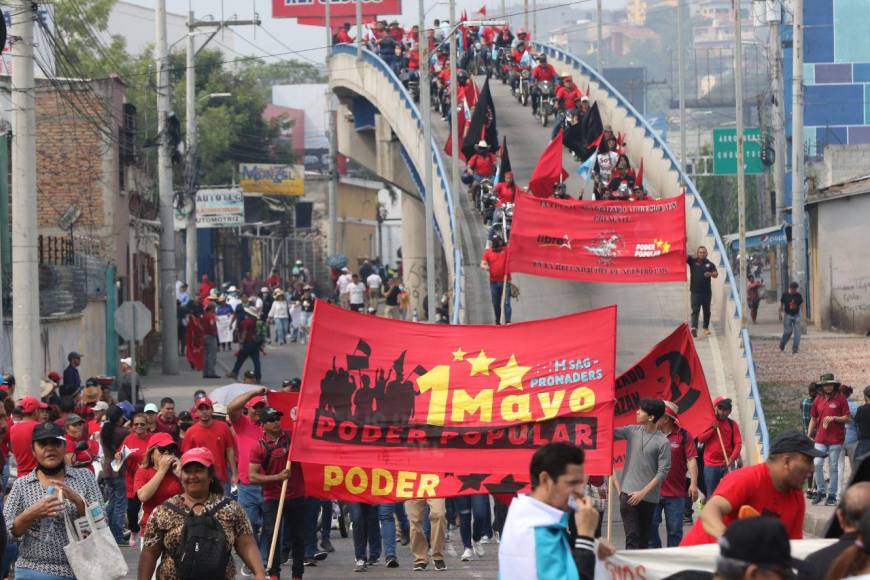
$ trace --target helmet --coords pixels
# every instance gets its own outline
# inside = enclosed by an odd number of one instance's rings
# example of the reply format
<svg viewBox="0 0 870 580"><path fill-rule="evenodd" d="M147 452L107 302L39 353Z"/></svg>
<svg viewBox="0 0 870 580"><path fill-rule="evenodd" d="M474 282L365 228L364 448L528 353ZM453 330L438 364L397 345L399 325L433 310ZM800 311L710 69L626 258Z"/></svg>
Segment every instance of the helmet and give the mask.
<svg viewBox="0 0 870 580"><path fill-rule="evenodd" d="M458 67L456 75L457 74L457 79L467 79L468 77L468 73L465 69L459 68Z"/></svg>

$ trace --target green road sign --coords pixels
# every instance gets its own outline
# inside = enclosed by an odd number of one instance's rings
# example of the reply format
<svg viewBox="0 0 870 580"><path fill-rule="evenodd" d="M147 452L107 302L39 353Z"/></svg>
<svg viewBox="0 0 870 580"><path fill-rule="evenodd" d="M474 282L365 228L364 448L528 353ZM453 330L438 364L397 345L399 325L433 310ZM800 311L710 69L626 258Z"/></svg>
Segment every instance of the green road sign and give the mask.
<svg viewBox="0 0 870 580"><path fill-rule="evenodd" d="M713 175L737 175L737 137L736 128L715 128L713 132ZM760 128L744 128L744 164L746 175L763 173L764 167L761 161L762 140Z"/></svg>

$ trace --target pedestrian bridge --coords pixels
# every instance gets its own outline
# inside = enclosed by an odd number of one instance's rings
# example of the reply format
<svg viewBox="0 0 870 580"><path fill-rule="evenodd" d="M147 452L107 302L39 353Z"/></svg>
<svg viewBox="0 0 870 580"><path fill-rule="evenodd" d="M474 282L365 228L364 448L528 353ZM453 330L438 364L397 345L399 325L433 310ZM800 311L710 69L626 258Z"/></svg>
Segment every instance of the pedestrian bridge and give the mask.
<svg viewBox="0 0 870 580"><path fill-rule="evenodd" d="M425 271L422 204L425 194L422 178L427 162L433 170L433 202L440 249L439 272L435 272L441 291L452 290L451 313L455 323L485 323L493 321L486 275L478 267L485 234L463 191L450 191L450 162L441 157L446 128L434 114L432 158L425 159L420 110L391 69L373 53L364 50L359 58L355 46L335 46L328 65L330 86L341 101L338 124L339 150L417 198L403 201L402 245L405 282L420 301L425 291ZM553 46L536 43L536 50L545 53L561 75L570 74L598 105L604 124L626 135L626 150L634 167L643 159L645 185L662 198L686 193L688 249L705 244L721 275L713 281L713 336L696 341L711 394L733 398L735 409L732 417L739 423L744 434L744 460L754 464L767 454L769 440L756 382L748 332L741 328L741 309L736 281L725 253L725 247L700 194L666 144L629 102L590 66L578 58ZM615 303L619 306L618 365L620 371L628 368L688 317L688 284L636 285L588 284L524 276L517 277L522 293L513 318L518 321L549 316ZM516 181L524 185L550 134L496 82L492 84L500 134L507 134Z"/></svg>

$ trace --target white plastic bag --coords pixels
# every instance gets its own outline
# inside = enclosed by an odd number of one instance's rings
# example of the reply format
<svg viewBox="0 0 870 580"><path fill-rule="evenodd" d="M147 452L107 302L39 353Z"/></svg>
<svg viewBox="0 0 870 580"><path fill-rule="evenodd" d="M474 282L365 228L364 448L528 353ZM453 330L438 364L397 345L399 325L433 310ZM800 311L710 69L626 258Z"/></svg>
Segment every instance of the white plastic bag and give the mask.
<svg viewBox="0 0 870 580"><path fill-rule="evenodd" d="M72 521L66 512L64 518L69 542L63 549L76 578L86 578L90 580L114 580L122 578L128 574L128 567L121 551L105 522L105 515L102 507L98 502L87 506L85 511L91 533L84 539L80 540ZM101 521L99 525L95 518L95 514L101 514Z"/></svg>

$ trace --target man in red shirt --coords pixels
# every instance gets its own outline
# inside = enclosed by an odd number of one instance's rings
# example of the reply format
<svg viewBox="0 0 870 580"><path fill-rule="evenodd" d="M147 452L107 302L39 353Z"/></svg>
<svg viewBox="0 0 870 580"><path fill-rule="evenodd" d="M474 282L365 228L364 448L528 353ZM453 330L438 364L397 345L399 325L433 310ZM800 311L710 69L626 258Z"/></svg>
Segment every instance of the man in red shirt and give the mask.
<svg viewBox="0 0 870 580"><path fill-rule="evenodd" d="M737 424L729 418L732 410L732 400L719 396L713 402L716 422L698 436L698 443L704 446L703 456L705 489L707 497L712 496L722 478L728 470L728 466L738 461L742 445L741 433Z"/></svg>
<svg viewBox="0 0 870 580"><path fill-rule="evenodd" d="M175 414L175 401L170 397L163 397L160 402L160 406L155 420L156 432L161 433L166 433L170 435L176 440L178 440L178 425L177 418Z"/></svg>
<svg viewBox="0 0 870 580"><path fill-rule="evenodd" d="M652 525L652 531L648 547L655 549L662 547L658 531L664 510L667 535L667 547L675 547L679 545L683 535L683 522L685 502L688 495L693 503L698 497L698 479L697 450L692 436L679 424L678 415L679 410L677 405L670 401L665 401L665 415L659 419L659 429L667 438L671 448L671 462L668 474L661 487L659 501L655 508ZM686 485L687 474L690 480L688 491Z"/></svg>
<svg viewBox="0 0 870 580"><path fill-rule="evenodd" d="M230 493L230 481L234 484L238 481L238 469L233 444L233 435L228 425L223 421L216 421L213 417L213 403L207 396L197 400L196 407L198 421L187 430L182 440L182 452L198 447L204 447L210 450L214 456L215 474L224 485L226 496ZM229 478L227 470L228 466L230 471Z"/></svg>
<svg viewBox="0 0 870 580"><path fill-rule="evenodd" d="M218 338L217 318L216 313L217 305L213 303L209 303L201 319L201 323L203 331L204 352L203 378L221 378L217 374L215 368L217 360Z"/></svg>
<svg viewBox="0 0 870 580"><path fill-rule="evenodd" d="M583 95L579 88L575 85L571 76L564 76L562 79L562 86L556 90L556 97L559 102L563 111L567 111L576 109Z"/></svg>
<svg viewBox="0 0 870 580"><path fill-rule="evenodd" d="M531 93L532 99L532 113L534 116L537 112L539 91L536 83L544 81L554 82L558 75L554 67L547 62L547 58L545 54L538 55L538 64L533 69L531 74L532 80Z"/></svg>
<svg viewBox="0 0 870 580"><path fill-rule="evenodd" d="M259 421L261 412L266 406L265 396L268 392L268 388L262 387L242 394L233 399L227 406L227 415L235 433L238 450L239 480L238 491L238 501L247 514L254 530L255 537L257 537L263 521L262 507L263 499L260 486L252 483L249 478L248 468L252 451L263 436L263 429Z"/></svg>
<svg viewBox="0 0 870 580"><path fill-rule="evenodd" d="M506 262L507 254L503 240L499 236L495 236L492 241L492 247L485 250L482 258L481 267L489 272L491 295L496 325L501 324L501 315L503 303L505 324L510 324L511 320L510 288L505 290L504 285L510 281L510 276L506 274Z"/></svg>
<svg viewBox="0 0 870 580"><path fill-rule="evenodd" d="M475 152L468 161L466 170L474 176L474 181L477 182L485 178L490 179L494 176L497 160L495 154L489 151L489 145L485 140L481 140L475 147Z"/></svg>
<svg viewBox="0 0 870 580"><path fill-rule="evenodd" d="M36 460L32 450L32 436L34 428L41 422L38 418L42 410L47 409L48 405L31 396L25 396L20 400L18 405L22 414L22 420L12 425L9 436L11 449L16 461L19 479L28 474L36 468Z"/></svg>
<svg viewBox="0 0 870 580"><path fill-rule="evenodd" d="M498 183L495 188L495 193L498 199L497 206L500 207L507 203L515 203L516 195L518 189L514 181L512 171L507 171L504 175L504 181Z"/></svg>
<svg viewBox="0 0 870 580"><path fill-rule="evenodd" d="M350 22L345 22L336 34L336 43L341 44L352 44L353 40L349 33L351 26Z"/></svg>
<svg viewBox="0 0 870 580"><path fill-rule="evenodd" d="M297 463L288 464L289 434L281 430L280 421L282 413L272 408L266 408L261 411L260 420L263 427L264 434L252 450L248 470L252 484L262 485L263 507L263 525L260 540L260 548L266 562L277 517L282 485L286 479L287 485L284 495L285 499L281 518L286 535L284 541L290 544L290 550L292 554L292 578L301 580L304 570L303 565L305 546L305 514L304 483L301 466ZM277 556L273 561L271 569L267 571L271 578L278 578L281 562ZM276 556L284 552L279 545L275 552Z"/></svg>
<svg viewBox="0 0 870 580"><path fill-rule="evenodd" d="M829 471L828 494L824 505L835 506L839 480L838 464L845 438L845 425L850 419L850 412L846 398L839 391L840 383L836 381L832 373L824 373L817 384L821 389L821 393L813 401L807 435L814 438L815 448L826 454L829 460ZM824 457L820 457L815 460L815 470L817 485L817 490L811 502L815 505L825 499L826 483L824 476Z"/></svg>
<svg viewBox="0 0 870 580"><path fill-rule="evenodd" d="M739 469L727 475L707 502L695 524L682 541L680 546L688 546L715 543L731 523L748 515L761 515L778 517L786 527L790 539L802 539L806 505L801 489L813 468L813 459L825 455L813 447L813 443L807 436L795 431L788 431L778 436L773 442L766 462Z"/></svg>

